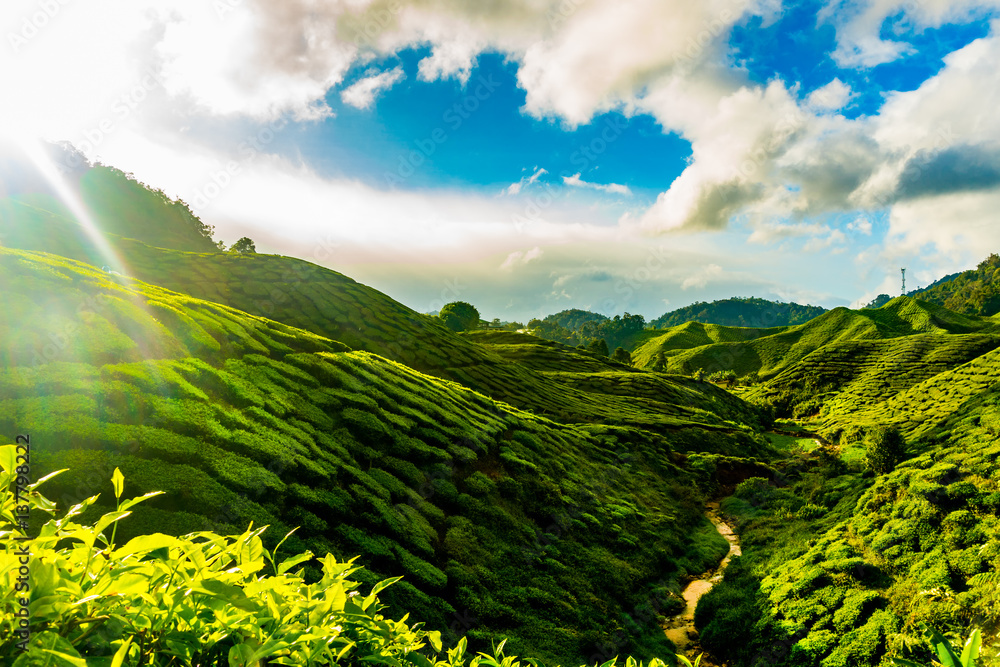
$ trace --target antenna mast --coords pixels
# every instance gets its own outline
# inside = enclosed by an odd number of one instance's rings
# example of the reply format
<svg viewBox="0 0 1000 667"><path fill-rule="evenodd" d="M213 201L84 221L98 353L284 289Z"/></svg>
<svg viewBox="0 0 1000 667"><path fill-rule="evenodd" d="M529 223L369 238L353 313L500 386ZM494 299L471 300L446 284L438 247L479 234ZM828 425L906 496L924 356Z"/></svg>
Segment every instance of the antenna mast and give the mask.
<svg viewBox="0 0 1000 667"><path fill-rule="evenodd" d="M905 268L901 268L902 280L902 290L901 294L905 296L906 292L905 283L905 274L906 270Z"/></svg>

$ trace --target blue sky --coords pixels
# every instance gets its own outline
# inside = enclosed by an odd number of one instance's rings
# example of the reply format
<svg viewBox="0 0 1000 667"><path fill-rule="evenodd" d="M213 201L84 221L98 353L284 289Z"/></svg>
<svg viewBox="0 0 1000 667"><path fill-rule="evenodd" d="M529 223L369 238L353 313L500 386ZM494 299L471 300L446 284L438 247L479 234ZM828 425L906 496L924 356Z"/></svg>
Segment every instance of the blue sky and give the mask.
<svg viewBox="0 0 1000 667"><path fill-rule="evenodd" d="M189 202L226 242L250 234L261 250L304 257L344 272L424 312L461 297L492 317L524 319L571 307L654 316L695 301L747 294L831 306L863 303L880 292L898 291L899 266L907 266L911 287L978 262L1000 244L991 215L1000 203L1000 121L992 121L1000 88L1000 45L993 26L999 2L862 0L709 0L695 4L673 0L462 3L398 0L277 6L237 2L78 0L34 27L35 3L15 0L0 11L6 50L0 52L0 83L33 103L0 112L0 125L13 135L72 141L90 157L114 164Z"/></svg>

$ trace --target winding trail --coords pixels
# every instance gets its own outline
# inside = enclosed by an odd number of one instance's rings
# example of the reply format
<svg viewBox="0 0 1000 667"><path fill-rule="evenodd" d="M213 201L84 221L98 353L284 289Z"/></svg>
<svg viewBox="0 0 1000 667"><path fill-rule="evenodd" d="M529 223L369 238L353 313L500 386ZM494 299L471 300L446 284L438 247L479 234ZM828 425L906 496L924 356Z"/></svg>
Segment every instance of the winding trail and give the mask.
<svg viewBox="0 0 1000 667"><path fill-rule="evenodd" d="M694 613L699 600L716 584L722 581L723 574L733 557L742 554L739 539L730 526L721 519L719 503L715 501L706 504L706 515L718 531L729 543L729 551L716 568L706 573L686 586L682 594L687 606L681 614L667 620L664 624L664 630L667 637L675 644L677 652L685 655L693 660L701 651L697 638L697 632L694 626ZM702 661L702 665L707 666L714 665L707 654Z"/></svg>

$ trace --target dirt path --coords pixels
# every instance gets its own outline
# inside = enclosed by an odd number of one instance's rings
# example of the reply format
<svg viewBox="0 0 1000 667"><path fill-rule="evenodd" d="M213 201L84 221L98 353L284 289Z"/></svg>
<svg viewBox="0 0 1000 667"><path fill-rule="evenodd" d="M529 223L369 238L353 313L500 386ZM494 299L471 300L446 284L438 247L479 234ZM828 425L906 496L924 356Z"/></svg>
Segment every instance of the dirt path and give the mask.
<svg viewBox="0 0 1000 667"><path fill-rule="evenodd" d="M664 627L666 635L677 647L677 651L693 659L702 652L697 641L697 632L694 626L694 612L701 597L722 580L724 571L733 557L741 554L739 538L728 525L720 518L719 502L711 502L706 505L706 514L717 530L729 543L730 547L727 554L715 569L706 573L686 586L683 592L683 597L687 604L685 611L666 621ZM708 667L714 664L706 654L701 664Z"/></svg>

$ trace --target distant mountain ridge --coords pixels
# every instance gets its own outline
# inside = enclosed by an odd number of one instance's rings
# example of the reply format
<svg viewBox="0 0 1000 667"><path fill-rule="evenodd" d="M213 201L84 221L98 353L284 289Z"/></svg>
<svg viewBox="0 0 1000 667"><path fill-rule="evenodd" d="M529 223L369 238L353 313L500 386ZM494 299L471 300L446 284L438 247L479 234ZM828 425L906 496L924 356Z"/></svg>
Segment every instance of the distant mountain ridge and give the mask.
<svg viewBox="0 0 1000 667"><path fill-rule="evenodd" d="M828 311L824 307L777 302L755 297L735 297L711 302L697 302L688 306L671 311L649 322L657 329L664 329L690 322L696 322L726 326L763 328L801 324Z"/></svg>

